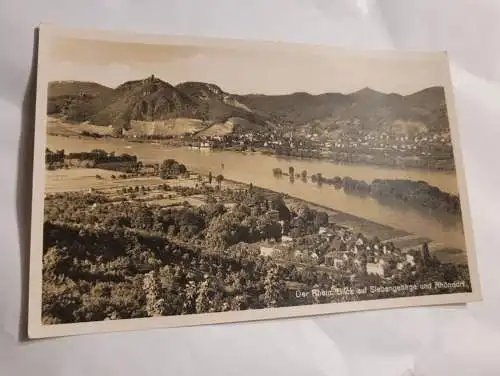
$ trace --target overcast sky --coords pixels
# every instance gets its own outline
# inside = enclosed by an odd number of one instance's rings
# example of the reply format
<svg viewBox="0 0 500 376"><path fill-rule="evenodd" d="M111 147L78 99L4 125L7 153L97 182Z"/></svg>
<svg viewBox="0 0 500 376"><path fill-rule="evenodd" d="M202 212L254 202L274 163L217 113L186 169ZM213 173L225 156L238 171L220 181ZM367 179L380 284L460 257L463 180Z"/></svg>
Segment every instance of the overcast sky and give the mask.
<svg viewBox="0 0 500 376"><path fill-rule="evenodd" d="M242 94L252 93L273 94L284 94L303 91L315 94L327 92L353 92L366 87L388 93L392 92L409 94L431 86L444 85L447 71L442 59L436 54L413 55L400 58L392 54L380 55L353 53L337 50L327 54L319 51L312 55L296 51L259 51L242 48L231 48L200 46L157 45L61 38L57 38L51 45L51 67L48 80L79 80L92 81L114 87L126 81L144 78L152 74L174 85L186 81L201 81L216 84L228 92Z"/></svg>

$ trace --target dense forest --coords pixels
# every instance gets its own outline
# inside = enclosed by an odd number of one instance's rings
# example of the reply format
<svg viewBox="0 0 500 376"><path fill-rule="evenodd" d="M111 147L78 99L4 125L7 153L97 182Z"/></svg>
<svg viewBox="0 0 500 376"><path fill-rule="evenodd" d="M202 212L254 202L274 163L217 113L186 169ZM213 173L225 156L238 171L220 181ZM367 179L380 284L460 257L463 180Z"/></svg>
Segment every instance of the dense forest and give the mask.
<svg viewBox="0 0 500 376"><path fill-rule="evenodd" d="M43 323L48 324L144 317L160 315L177 315L250 309L353 300L409 296L409 291L369 293L361 297L356 295L312 296L298 300L295 296L295 290L316 288L326 290L331 288L377 286L443 281L469 280L467 266L440 263L435 259L425 261L417 257L417 264L411 273L400 273L390 281L363 272L353 279L341 271L327 273L312 266L299 266L263 256L250 244L264 240L279 242L282 235L279 221L286 223L287 231L305 245L329 219L325 214L305 207L297 209L288 207L280 195L262 191L252 187L242 190L221 189L218 185L192 188L161 185L165 192L174 190L185 197L199 193L207 194L208 203L198 208L186 202L181 206L167 207L96 193L61 193L48 195L45 200L44 244L43 249ZM410 295L435 293L463 292L465 288L444 288L431 291L417 291ZM231 210L222 203L230 201L237 202ZM278 212L278 217L268 215L269 211ZM376 239L366 239L371 245ZM148 189L143 186L138 192Z"/></svg>

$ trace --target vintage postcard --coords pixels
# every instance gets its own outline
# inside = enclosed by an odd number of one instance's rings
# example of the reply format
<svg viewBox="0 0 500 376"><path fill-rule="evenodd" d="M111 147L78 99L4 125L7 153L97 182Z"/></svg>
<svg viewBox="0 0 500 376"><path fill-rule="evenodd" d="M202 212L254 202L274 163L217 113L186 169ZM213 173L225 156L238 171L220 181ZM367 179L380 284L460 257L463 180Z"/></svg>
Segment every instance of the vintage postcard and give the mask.
<svg viewBox="0 0 500 376"><path fill-rule="evenodd" d="M41 26L39 40L30 273L29 336L35 338L125 330L248 321L374 309L471 302L481 298L447 57L443 52L361 52L323 46L144 35Z"/></svg>

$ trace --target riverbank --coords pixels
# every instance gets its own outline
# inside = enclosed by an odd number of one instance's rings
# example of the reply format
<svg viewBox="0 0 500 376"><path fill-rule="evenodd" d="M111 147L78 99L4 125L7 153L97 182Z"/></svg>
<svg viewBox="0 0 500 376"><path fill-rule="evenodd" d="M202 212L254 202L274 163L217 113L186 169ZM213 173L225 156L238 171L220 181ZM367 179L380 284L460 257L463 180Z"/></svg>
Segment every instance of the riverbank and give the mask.
<svg viewBox="0 0 500 376"><path fill-rule="evenodd" d="M376 237L382 241L391 242L397 247L402 249L419 248L424 242L428 242L431 250L440 259L448 261L452 258L454 263L465 263L465 253L448 248L437 242L433 242L431 238L420 236L339 210L332 206L323 205L288 194L283 194L285 202L289 207L296 208L306 205L312 209L326 212L333 222L341 226L348 228L355 233L361 233L370 238ZM201 182L195 177L164 180L154 176L138 178L116 179L114 172L92 168L72 168L52 171L46 171L46 193L78 191L118 189L131 186L151 186L166 183L170 185L193 188ZM232 179L224 179L221 187L237 190L249 190L250 184ZM253 188L258 190L265 194L274 195L279 192L252 184ZM204 177L204 181L208 181L208 174L193 168L191 172ZM440 253L442 249L447 249L447 253Z"/></svg>
<svg viewBox="0 0 500 376"><path fill-rule="evenodd" d="M467 265L467 260L466 253L462 250L448 247L429 238L420 236L353 215L327 206L316 204L312 202L288 195L285 195L285 203L295 206L306 205L312 209L326 212L332 219L335 224L348 228L355 233L360 233L370 238L376 237L383 242L389 242L393 243L395 247L405 251L412 249L419 249L424 243L428 243L429 251L438 258L439 261ZM241 182L231 181L234 186L240 188L250 186ZM268 193L277 193L264 188L257 187L259 189Z"/></svg>
<svg viewBox="0 0 500 376"><path fill-rule="evenodd" d="M392 242L394 246L403 250L415 249L419 249L424 243L428 243L430 252L443 262L450 262L458 264L467 264L466 253L462 250L447 247L443 244L435 241L429 238L420 236L388 226L344 212L338 210L334 208L319 204L286 194L284 194L284 200L288 207L298 207L305 205L314 210L326 212L335 224L345 227L356 233L360 233L370 238L376 237L383 242ZM251 185L238 181L225 179L224 182L225 187L233 189L248 189ZM253 189L257 189L266 194L273 194L280 193L268 189L252 185ZM209 175L199 174L206 177Z"/></svg>
<svg viewBox="0 0 500 376"><path fill-rule="evenodd" d="M182 162L189 170L199 172L205 175L211 172L214 177L220 174L227 180L232 180L249 184L296 197L308 202L327 207L406 232L435 240L451 248L465 249L465 242L462 225L447 222L436 212L424 212L410 208L386 203L381 203L372 198L353 195L326 185L310 184L298 179L291 183L288 179L276 179L272 174L272 169L278 167L287 172L291 165L298 171L306 170L309 176L320 172L325 176L349 176L354 179L371 182L377 179L409 179L413 181L425 181L432 185L452 194L457 193L456 175L451 173L383 168L375 166L347 166L318 161L287 161L257 153L250 154L207 150L198 150L128 142L119 139L99 140L70 138L55 136L47 136L47 147L51 150L65 150L65 153L89 152L96 149L104 150L109 153L134 155L145 164L155 164L167 159L174 159Z"/></svg>
<svg viewBox="0 0 500 376"><path fill-rule="evenodd" d="M72 168L46 171L45 193L54 193L80 191L117 189L130 186L149 186L163 184L193 188L199 182L194 178L183 178L163 180L155 176L150 177L119 179L114 178L115 172L107 170L92 168ZM383 241L407 237L410 233L387 226L340 211L334 208L319 204L286 194L284 194L284 200L288 207L296 208L305 205L312 209L326 212L337 224L348 228L357 233L362 233L369 237L377 237ZM251 186L246 183L228 179L224 179L221 187L237 190L246 190ZM266 195L274 195L279 192L257 186L252 187ZM208 181L208 175L194 170L192 172L204 177Z"/></svg>
<svg viewBox="0 0 500 376"><path fill-rule="evenodd" d="M241 153L254 153L286 160L320 161L349 166L367 165L377 167L393 168L402 170L413 169L428 171L455 172L455 165L453 159L449 160L416 157L412 155L394 155L390 158L386 155L382 158L370 154L351 152L333 152L326 156L323 152L288 155L283 153L278 153L273 149L260 146L256 147L227 146L222 148L204 148L208 150ZM170 138L155 138L147 139L123 137L117 137L110 128L97 126L89 124L81 124L76 129L74 124L67 124L57 119L51 119L48 123L47 134L53 136L89 140L109 141L113 140L141 144L151 144L169 147L189 148L193 145L192 141Z"/></svg>
<svg viewBox="0 0 500 376"><path fill-rule="evenodd" d="M298 207L305 205L312 209L325 212L333 219L335 223L348 228L355 232L363 233L369 237L377 237L382 240L387 240L406 236L411 234L410 233L388 226L343 212L331 207L314 203L314 202L295 197L288 194L283 194L285 203L289 206L294 207ZM232 180L227 180L225 181L231 183L233 188L240 189L246 189L250 186L248 184ZM280 193L262 187L254 186L254 188L258 189L264 193L271 194Z"/></svg>
<svg viewBox="0 0 500 376"><path fill-rule="evenodd" d="M455 172L455 164L453 159L441 159L417 157L413 155L394 155L390 157L387 154L382 157L371 154L351 152L330 152L326 156L324 152L312 153L288 154L276 152L273 148L257 147L243 148L239 146L217 147L210 148L193 146L192 142L188 142L168 140L148 140L132 139L122 138L128 142L151 144L158 144L170 147L184 147L188 148L241 153L257 153L266 156L274 157L278 159L289 160L320 161L349 166L364 165L393 168L402 170L411 169L427 170L432 171Z"/></svg>

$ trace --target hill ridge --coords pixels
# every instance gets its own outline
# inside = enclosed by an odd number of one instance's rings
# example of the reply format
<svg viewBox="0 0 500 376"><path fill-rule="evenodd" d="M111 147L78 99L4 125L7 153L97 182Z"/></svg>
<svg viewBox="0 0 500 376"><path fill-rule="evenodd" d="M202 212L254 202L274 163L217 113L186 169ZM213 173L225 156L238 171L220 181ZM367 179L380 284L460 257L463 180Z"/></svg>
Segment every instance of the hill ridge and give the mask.
<svg viewBox="0 0 500 376"><path fill-rule="evenodd" d="M444 94L444 87L440 85L433 85L407 94L403 94L392 92L387 93L373 88L369 86L350 92L346 93L331 91L327 91L317 94L313 94L306 91L297 91L284 94L270 94L260 93L232 94L230 95L239 96L264 96L269 97L284 96L296 94L307 94L311 96L319 96L333 94L343 95L347 96L366 90L372 91L384 95L396 95L404 97L410 97L423 92L438 90ZM131 80L126 81L114 87L102 84L95 81L79 80L53 80L48 82L49 86L56 84L64 84L69 83L73 84L84 83L98 85L112 90L120 87L128 83L138 83L146 81L150 76L143 79ZM155 80L165 83L177 88L181 87L186 84L197 84L217 87L222 92L229 94L229 93L223 90L221 86L211 82L195 81L188 80L180 82L174 85L155 76ZM49 93L49 97L55 96Z"/></svg>
<svg viewBox="0 0 500 376"><path fill-rule="evenodd" d="M240 118L251 124L251 128L271 129L283 126L302 131L314 129L327 133L341 127L361 127L367 129L377 129L381 127L391 127L394 122L407 122L423 124L428 130L438 131L448 128L444 90L443 86L433 86L405 95L394 93L386 94L369 87L347 94L332 92L313 94L302 91L280 95L252 94L242 95L227 92L217 84L198 81L186 81L173 85L152 75L143 79L126 81L113 89L95 82L81 81L53 81L49 83L49 98L48 113L63 117L71 122L88 122L95 125L112 126L117 129L128 129L132 121L164 121L177 118L187 118L199 120L207 124L222 124L232 118Z"/></svg>

